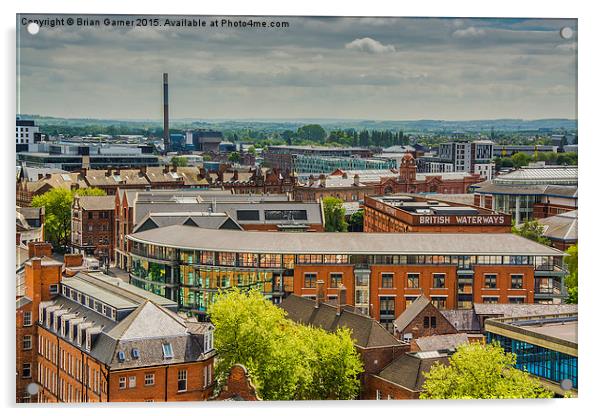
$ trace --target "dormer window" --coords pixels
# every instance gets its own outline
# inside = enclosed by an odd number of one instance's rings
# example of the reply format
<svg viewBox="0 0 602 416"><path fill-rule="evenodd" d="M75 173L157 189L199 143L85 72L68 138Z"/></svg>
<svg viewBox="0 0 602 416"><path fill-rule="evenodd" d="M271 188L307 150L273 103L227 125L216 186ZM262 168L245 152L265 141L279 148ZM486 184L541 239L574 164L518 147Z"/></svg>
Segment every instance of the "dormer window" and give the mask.
<svg viewBox="0 0 602 416"><path fill-rule="evenodd" d="M173 358L173 351L171 343L164 343L163 346L163 355L165 359L169 359Z"/></svg>
<svg viewBox="0 0 602 416"><path fill-rule="evenodd" d="M117 358L119 362L124 362L125 360L125 353L123 351L119 351L117 355Z"/></svg>
<svg viewBox="0 0 602 416"><path fill-rule="evenodd" d="M133 348L131 352L132 358L135 359L139 359L140 357L140 352L138 348Z"/></svg>
<svg viewBox="0 0 602 416"><path fill-rule="evenodd" d="M208 352L212 350L213 348L213 331L207 331L204 336L204 352Z"/></svg>

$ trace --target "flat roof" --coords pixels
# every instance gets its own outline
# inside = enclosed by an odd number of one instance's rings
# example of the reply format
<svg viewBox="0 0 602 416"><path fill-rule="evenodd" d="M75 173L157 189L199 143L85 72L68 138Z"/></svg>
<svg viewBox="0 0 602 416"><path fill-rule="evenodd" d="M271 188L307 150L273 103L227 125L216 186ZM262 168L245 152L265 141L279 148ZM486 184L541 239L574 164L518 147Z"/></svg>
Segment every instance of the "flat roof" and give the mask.
<svg viewBox="0 0 602 416"><path fill-rule="evenodd" d="M561 323L545 324L541 326L529 326L527 327L530 331L551 337L560 339L575 343L579 342L578 341L578 321L573 321L571 322Z"/></svg>
<svg viewBox="0 0 602 416"><path fill-rule="evenodd" d="M136 233L127 236L130 240L177 248L213 251L236 252L306 254L372 254L443 255L565 255L562 251L542 245L522 237L509 233L482 233L478 234L466 233L340 233L331 232L293 233L199 229L193 229L180 224Z"/></svg>

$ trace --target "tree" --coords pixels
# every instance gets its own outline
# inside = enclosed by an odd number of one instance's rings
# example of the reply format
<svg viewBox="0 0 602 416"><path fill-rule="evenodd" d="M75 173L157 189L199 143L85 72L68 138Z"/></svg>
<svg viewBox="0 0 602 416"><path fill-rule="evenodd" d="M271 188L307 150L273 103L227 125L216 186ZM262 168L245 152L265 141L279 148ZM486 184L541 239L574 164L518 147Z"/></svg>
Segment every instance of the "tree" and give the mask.
<svg viewBox="0 0 602 416"><path fill-rule="evenodd" d="M215 369L217 382L222 386L232 365L241 363L247 368L260 397L265 400L300 400L355 399L359 391L359 375L363 370L360 358L354 346L349 329L341 329L333 333L328 333L322 329L300 325L286 318L286 312L265 299L259 291L253 290L246 293L238 289L233 289L227 292L220 292L209 308L209 316L215 327L215 348L219 356Z"/></svg>
<svg viewBox="0 0 602 416"><path fill-rule="evenodd" d="M363 232L364 214L364 210L359 210L361 211L357 211L350 216L349 225L349 231L356 232Z"/></svg>
<svg viewBox="0 0 602 416"><path fill-rule="evenodd" d="M512 398L553 398L553 393L547 390L533 377L526 372L514 367L516 363L516 355L507 352L498 344L467 343L459 346L457 350L450 358L449 365L435 363L428 372L424 373L425 379L420 399L489 399Z"/></svg>
<svg viewBox="0 0 602 416"><path fill-rule="evenodd" d="M255 147L251 145L251 147L250 145L247 151L250 155L254 156L258 153L257 152Z"/></svg>
<svg viewBox="0 0 602 416"><path fill-rule="evenodd" d="M512 155L511 158L515 168L517 168L528 165L532 158L528 155L524 153L520 152L519 152Z"/></svg>
<svg viewBox="0 0 602 416"><path fill-rule="evenodd" d="M103 196L107 194L102 190L97 188L85 188L74 190L69 190L62 188L54 188L49 191L41 195L35 196L32 200L32 207L45 207L44 234L44 238L49 241L56 247L65 247L70 243L71 233L71 207L74 195L87 196Z"/></svg>
<svg viewBox="0 0 602 416"><path fill-rule="evenodd" d="M578 245L576 244L567 249L566 252L569 256L565 258L565 262L567 265L569 273L565 280L565 285L568 292L568 296L567 303L576 304L578 303Z"/></svg>
<svg viewBox="0 0 602 416"><path fill-rule="evenodd" d="M529 239L544 245L551 245L550 240L544 236L544 227L535 219L533 220L524 222L523 224L518 225L512 225L512 231L513 233Z"/></svg>
<svg viewBox="0 0 602 416"><path fill-rule="evenodd" d="M321 126L317 124L312 124L308 125L305 125L299 128L297 132L297 136L302 140L308 140L312 142L322 142L326 138L327 134L325 130Z"/></svg>
<svg viewBox="0 0 602 416"><path fill-rule="evenodd" d="M343 201L334 197L326 197L322 200L325 220L325 231L330 232L343 232L347 231L348 225L345 219L345 210L343 206Z"/></svg>
<svg viewBox="0 0 602 416"><path fill-rule="evenodd" d="M241 157L239 153L237 152L231 152L228 156L228 160L231 162L235 163L239 163L241 159Z"/></svg>
<svg viewBox="0 0 602 416"><path fill-rule="evenodd" d="M177 167L186 167L188 164L188 160L186 157L180 156L173 156L170 161L170 165Z"/></svg>

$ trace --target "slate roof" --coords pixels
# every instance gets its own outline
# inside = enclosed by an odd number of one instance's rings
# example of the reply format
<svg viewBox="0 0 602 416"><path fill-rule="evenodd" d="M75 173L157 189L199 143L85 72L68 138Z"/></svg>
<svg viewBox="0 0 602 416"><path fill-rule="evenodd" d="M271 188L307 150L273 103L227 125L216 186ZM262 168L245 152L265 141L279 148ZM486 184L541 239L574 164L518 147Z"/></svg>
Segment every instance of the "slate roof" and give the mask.
<svg viewBox="0 0 602 416"><path fill-rule="evenodd" d="M494 304L476 303L473 305L474 311L477 315L500 315L504 317L516 317L551 314L572 313L578 312L578 305L572 304Z"/></svg>
<svg viewBox="0 0 602 416"><path fill-rule="evenodd" d="M459 334L454 334L436 335L418 338L416 340L417 345L421 351L452 350L457 348L457 346L469 342L468 335L464 333L457 333Z"/></svg>
<svg viewBox="0 0 602 416"><path fill-rule="evenodd" d="M398 331L402 331L425 309L430 303L430 301L425 295L421 295L411 303L394 321L394 325Z"/></svg>
<svg viewBox="0 0 602 416"><path fill-rule="evenodd" d="M379 377L392 382L414 392L418 392L422 390L425 379L423 372L428 372L433 365L438 362L445 364L449 364L449 357L446 355L438 355L433 358L421 358L421 353L407 353L402 355L393 361L378 374Z"/></svg>
<svg viewBox="0 0 602 416"><path fill-rule="evenodd" d="M543 226L544 230L543 236L553 240L560 240L570 242L576 242L578 239L578 210L574 210L569 212L538 220L539 224Z"/></svg>
<svg viewBox="0 0 602 416"><path fill-rule="evenodd" d="M480 332L481 330L480 324L476 314L473 309L449 309L447 310L440 310L441 314L460 332Z"/></svg>
<svg viewBox="0 0 602 416"><path fill-rule="evenodd" d="M219 229L235 229L242 230L242 227L228 215L224 213L194 212L155 213L150 212L143 218L133 230L134 233L151 229L175 225L192 225L200 228Z"/></svg>
<svg viewBox="0 0 602 416"><path fill-rule="evenodd" d="M393 346L400 345L400 341L388 332L380 323L366 315L354 312L348 308L344 308L339 316L335 305L320 302L320 306L316 309L314 300L291 294L281 302L279 306L287 312L287 316L294 321L307 325L318 327L331 332L342 327L346 327L350 329L356 345L365 348Z"/></svg>
<svg viewBox="0 0 602 416"><path fill-rule="evenodd" d="M564 256L563 252L510 233L495 234L491 233L464 234L448 233L355 233L351 239L346 233L315 232L311 233L280 233L256 231L252 232L224 230L199 229L192 233L181 224L132 234L127 238L134 241L180 248L230 252L273 253L308 254L314 253L323 254L406 254L427 255L431 254L444 255L548 255Z"/></svg>

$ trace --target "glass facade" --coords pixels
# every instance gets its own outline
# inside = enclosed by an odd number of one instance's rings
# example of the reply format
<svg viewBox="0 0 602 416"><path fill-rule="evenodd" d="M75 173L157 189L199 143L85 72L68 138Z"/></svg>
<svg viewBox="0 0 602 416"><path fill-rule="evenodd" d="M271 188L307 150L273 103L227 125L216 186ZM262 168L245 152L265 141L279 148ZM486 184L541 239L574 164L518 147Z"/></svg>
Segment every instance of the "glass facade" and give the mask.
<svg viewBox="0 0 602 416"><path fill-rule="evenodd" d="M522 341L515 340L504 336L487 332L487 343L495 341L499 342L506 352L512 352L517 356L516 368L526 371L536 376L558 383L565 379L571 380L574 388L578 389L578 358L563 353L538 346Z"/></svg>

